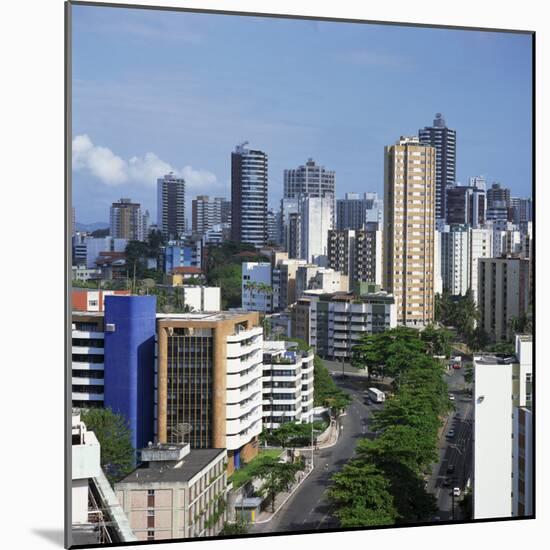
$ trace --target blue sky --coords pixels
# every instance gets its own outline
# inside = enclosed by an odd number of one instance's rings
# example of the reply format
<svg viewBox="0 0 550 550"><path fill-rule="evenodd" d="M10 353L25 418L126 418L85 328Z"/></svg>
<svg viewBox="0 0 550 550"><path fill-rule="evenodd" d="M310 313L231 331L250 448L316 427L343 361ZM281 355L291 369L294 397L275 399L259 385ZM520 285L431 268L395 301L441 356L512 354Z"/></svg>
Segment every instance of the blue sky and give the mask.
<svg viewBox="0 0 550 550"><path fill-rule="evenodd" d="M310 157L336 172L337 194L383 190L383 148L403 135L415 135L420 127L431 125L435 112L443 112L449 127L457 129L457 179L465 183L469 176L481 175L510 187L514 196L531 196L531 159L531 39L528 35L234 16L83 6L73 6L73 201L79 222L108 221L110 203L127 196L147 207L156 221L156 177L171 169L184 175L188 183L187 204L197 194L230 197L230 152L242 140L268 153L270 206L276 206L282 194L283 169L301 165Z"/></svg>

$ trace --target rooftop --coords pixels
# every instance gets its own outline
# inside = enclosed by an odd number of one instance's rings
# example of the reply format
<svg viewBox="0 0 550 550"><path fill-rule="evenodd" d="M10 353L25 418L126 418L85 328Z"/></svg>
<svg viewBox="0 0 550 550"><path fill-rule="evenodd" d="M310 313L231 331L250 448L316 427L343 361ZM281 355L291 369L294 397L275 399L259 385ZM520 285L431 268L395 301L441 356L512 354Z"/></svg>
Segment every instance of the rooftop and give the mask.
<svg viewBox="0 0 550 550"><path fill-rule="evenodd" d="M486 354L488 355L474 356L474 363L482 365L505 365L514 363L518 361L514 355L494 354Z"/></svg>
<svg viewBox="0 0 550 550"><path fill-rule="evenodd" d="M137 468L117 484L134 483L151 483L162 482L183 483L187 482L222 454L226 453L226 449L221 449L194 449L181 460L178 462L151 462L144 464Z"/></svg>
<svg viewBox="0 0 550 550"><path fill-rule="evenodd" d="M204 272L200 268L192 266L182 266L178 267L174 267L171 272L173 274L201 274Z"/></svg>
<svg viewBox="0 0 550 550"><path fill-rule="evenodd" d="M157 319L163 321L175 320L180 321L186 321L209 322L228 320L237 320L241 317L252 315L254 312L245 311L241 310L242 311L225 311L209 312L187 313L176 314L172 313L157 313Z"/></svg>

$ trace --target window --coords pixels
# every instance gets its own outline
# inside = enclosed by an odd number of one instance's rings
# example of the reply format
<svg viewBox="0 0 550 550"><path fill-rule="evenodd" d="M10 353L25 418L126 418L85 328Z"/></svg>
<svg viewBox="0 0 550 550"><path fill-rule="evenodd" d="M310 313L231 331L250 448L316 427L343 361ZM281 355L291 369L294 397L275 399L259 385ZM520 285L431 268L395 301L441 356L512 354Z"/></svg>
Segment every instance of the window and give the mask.
<svg viewBox="0 0 550 550"><path fill-rule="evenodd" d="M147 540L154 540L154 531L147 531Z"/></svg>

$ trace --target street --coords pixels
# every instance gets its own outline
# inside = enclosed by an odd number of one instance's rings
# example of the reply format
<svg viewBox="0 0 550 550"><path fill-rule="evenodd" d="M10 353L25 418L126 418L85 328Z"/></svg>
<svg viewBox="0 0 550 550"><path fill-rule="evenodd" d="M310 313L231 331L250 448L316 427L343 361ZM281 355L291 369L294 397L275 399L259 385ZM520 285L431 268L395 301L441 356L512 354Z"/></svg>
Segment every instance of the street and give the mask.
<svg viewBox="0 0 550 550"><path fill-rule="evenodd" d="M341 363L324 361L336 384L352 396L352 401L345 414L339 420L341 427L339 440L333 447L315 451L314 458L315 468L299 489L289 499L270 522L252 526L251 533L288 532L304 530L314 530L339 527L336 521L331 515L326 491L330 485L330 477L338 471L353 457L358 440L369 435L369 418L373 412L380 409L381 405L374 404L366 405L364 401L364 391L368 385L363 373L346 364L343 377ZM427 490L436 497L438 509L437 515L441 521L451 521L453 517L453 502L452 491L454 487L460 487L462 495L471 475L473 404L464 389L464 366L459 370L452 369L445 377L450 391L454 396L455 411L450 414L443 430L439 453L439 462L432 467L432 474L427 483ZM461 519L461 511L456 498L454 498L454 519ZM447 437L450 429L454 429L454 437ZM443 485L448 477L448 486ZM447 473L451 466L453 472Z"/></svg>
<svg viewBox="0 0 550 550"><path fill-rule="evenodd" d="M465 366L458 370L451 370L450 374L446 376L449 392L455 396L455 411L450 413L443 431L439 454L440 458L439 463L434 465L427 489L436 497L439 512L437 514L441 521L449 521L455 519L461 519L461 511L456 496L454 500L454 519L453 515L453 502L452 491L454 487L459 487L462 495L468 481L471 476L472 460L472 441L473 403L464 390L464 374ZM448 437L449 430L454 430L454 437Z"/></svg>
<svg viewBox="0 0 550 550"><path fill-rule="evenodd" d="M339 440L333 447L316 451L314 460L315 466L314 470L303 483L299 490L295 493L269 523L253 525L251 533L274 532L286 532L332 528L338 527L335 519L330 516L329 504L325 493L330 484L330 477L342 468L354 454L357 441L368 434L368 419L372 411L379 409L378 405L364 405L362 393L363 388L358 386L357 382L350 378L344 378L334 377L336 384L343 389L349 392L353 400L344 416L340 417L341 428Z"/></svg>

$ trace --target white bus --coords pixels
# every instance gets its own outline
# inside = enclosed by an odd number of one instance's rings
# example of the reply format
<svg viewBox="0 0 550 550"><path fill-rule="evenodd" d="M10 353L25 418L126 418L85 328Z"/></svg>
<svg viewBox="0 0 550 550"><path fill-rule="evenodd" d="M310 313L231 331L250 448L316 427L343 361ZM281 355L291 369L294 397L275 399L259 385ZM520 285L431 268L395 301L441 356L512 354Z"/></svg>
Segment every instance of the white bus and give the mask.
<svg viewBox="0 0 550 550"><path fill-rule="evenodd" d="M385 393L380 390L376 388L370 388L366 391L368 396L373 402L377 403L381 403L385 401Z"/></svg>

